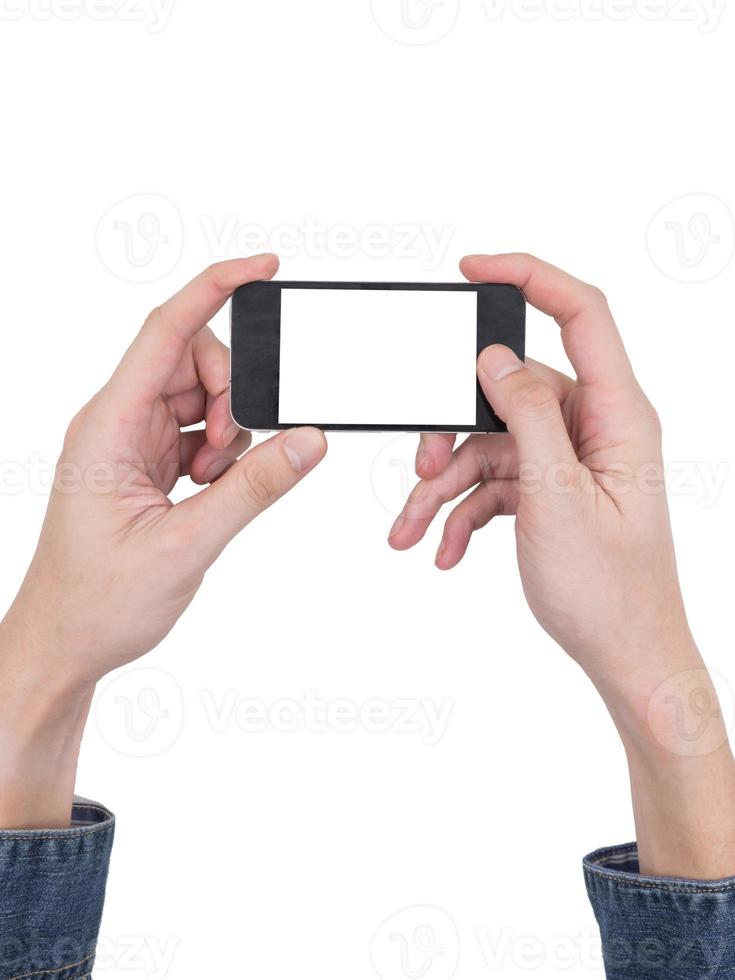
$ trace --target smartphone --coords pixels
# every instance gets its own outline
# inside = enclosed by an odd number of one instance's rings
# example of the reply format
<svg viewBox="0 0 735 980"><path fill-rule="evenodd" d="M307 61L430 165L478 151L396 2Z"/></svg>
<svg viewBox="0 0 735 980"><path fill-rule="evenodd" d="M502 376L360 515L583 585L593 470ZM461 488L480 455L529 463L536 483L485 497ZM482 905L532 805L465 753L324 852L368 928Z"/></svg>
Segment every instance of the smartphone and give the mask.
<svg viewBox="0 0 735 980"><path fill-rule="evenodd" d="M267 281L248 284L235 291L231 308L231 413L241 428L268 431L313 424L323 430L453 432L492 432L505 430L481 391L475 372L478 352L494 342L508 345L522 359L525 345L525 300L521 291L513 285L460 283L298 282Z"/></svg>

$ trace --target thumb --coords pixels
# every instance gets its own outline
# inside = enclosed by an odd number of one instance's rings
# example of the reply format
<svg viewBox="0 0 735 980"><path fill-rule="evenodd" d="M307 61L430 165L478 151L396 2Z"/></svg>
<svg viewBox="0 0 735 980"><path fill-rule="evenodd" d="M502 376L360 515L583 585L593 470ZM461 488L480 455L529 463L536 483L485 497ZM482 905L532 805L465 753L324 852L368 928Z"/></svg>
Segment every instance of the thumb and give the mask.
<svg viewBox="0 0 735 980"><path fill-rule="evenodd" d="M540 468L546 474L557 468L576 470L579 464L564 423L559 401L553 390L524 364L513 351L503 345L493 345L483 350L478 361L478 377L484 393L497 415L505 422L517 445L519 464Z"/></svg>
<svg viewBox="0 0 735 980"><path fill-rule="evenodd" d="M206 568L216 559L231 539L255 518L288 492L322 460L328 448L324 435L319 429L305 427L289 430L257 446L236 463L218 480L205 490L177 504L171 513L172 532L176 540L183 540Z"/></svg>

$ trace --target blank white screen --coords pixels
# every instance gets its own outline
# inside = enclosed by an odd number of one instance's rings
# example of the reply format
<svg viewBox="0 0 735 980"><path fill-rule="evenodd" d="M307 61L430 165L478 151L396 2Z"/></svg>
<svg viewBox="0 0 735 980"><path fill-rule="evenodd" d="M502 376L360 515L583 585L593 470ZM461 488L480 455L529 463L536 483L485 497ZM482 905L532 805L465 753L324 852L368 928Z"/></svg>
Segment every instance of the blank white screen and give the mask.
<svg viewBox="0 0 735 980"><path fill-rule="evenodd" d="M476 424L477 292L471 291L378 290L285 288L281 295L280 380L279 423L292 423L471 426Z"/></svg>

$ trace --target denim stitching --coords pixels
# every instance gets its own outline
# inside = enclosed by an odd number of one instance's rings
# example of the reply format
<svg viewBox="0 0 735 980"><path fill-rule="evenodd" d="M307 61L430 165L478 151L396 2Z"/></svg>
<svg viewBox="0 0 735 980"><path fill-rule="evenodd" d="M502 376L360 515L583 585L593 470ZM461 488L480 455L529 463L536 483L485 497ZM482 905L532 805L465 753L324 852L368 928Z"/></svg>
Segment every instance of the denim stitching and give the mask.
<svg viewBox="0 0 735 980"><path fill-rule="evenodd" d="M637 844L633 843L614 847L605 848L595 852L585 861L584 872L587 877L595 877L613 882L620 887L634 889L660 890L672 893L687 894L723 894L735 890L735 879L723 884L719 884L713 881L711 885L684 881L676 882L663 879L659 881L637 880L632 872L619 872L606 871L594 866L593 861L601 863L607 858L628 858L637 854Z"/></svg>
<svg viewBox="0 0 735 980"><path fill-rule="evenodd" d="M104 814L110 818L104 822L83 827L72 827L65 829L60 829L55 833L43 833L35 834L26 832L0 831L0 843L7 840L43 841L48 840L61 840L104 831L110 831L114 820L111 814L107 814L104 810L97 811Z"/></svg>
<svg viewBox="0 0 735 980"><path fill-rule="evenodd" d="M30 973L26 973L10 978L10 980L27 980L27 978L36 977L48 976L66 971L85 964L90 960L94 958L94 952L89 954L81 960L55 969L50 970L46 969ZM91 976L89 973L84 975L78 975L77 978L72 978L72 980L85 980L85 978Z"/></svg>
<svg viewBox="0 0 735 980"><path fill-rule="evenodd" d="M588 876L593 876L613 882L620 887L626 888L655 890L657 889L674 893L689 894L715 894L724 893L735 890L735 882L723 885L718 885L713 882L711 887L703 886L699 884L687 884L683 882L677 884L663 880L659 881L637 881L626 878L622 874L631 874L621 872L617 875L604 872L586 865L584 873Z"/></svg>

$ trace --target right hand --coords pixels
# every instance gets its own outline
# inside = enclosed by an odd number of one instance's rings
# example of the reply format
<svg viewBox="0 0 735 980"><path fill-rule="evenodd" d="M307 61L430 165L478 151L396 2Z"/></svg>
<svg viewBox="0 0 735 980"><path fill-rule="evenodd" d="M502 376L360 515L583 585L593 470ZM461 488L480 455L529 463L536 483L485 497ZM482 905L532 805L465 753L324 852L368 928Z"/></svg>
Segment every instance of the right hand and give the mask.
<svg viewBox="0 0 735 980"><path fill-rule="evenodd" d="M443 504L472 489L448 518L436 563L444 570L460 562L473 532L500 514L514 513L518 561L527 601L542 626L585 670L599 690L617 726L627 753L637 834L639 866L643 874L700 879L718 879L735 874L735 767L717 694L689 630L679 586L666 498L659 420L635 378L604 296L596 289L528 255L465 258L461 269L471 281L512 282L524 290L529 302L556 319L566 351L577 375L575 380L534 362L522 363L506 347L489 347L478 358L479 381L491 405L508 426L508 434L470 437L454 454L452 437L424 436L417 463L424 478L411 495L389 539L394 548L409 548L420 539Z"/></svg>
<svg viewBox="0 0 735 980"><path fill-rule="evenodd" d="M557 320L565 349L578 377L574 380L534 361L523 365L507 347L486 348L478 360L478 375L484 393L509 430L508 434L474 435L453 453L453 436L423 435L416 468L425 478L415 487L389 537L392 547L403 550L417 544L443 505L472 489L447 518L436 562L440 569L449 569L461 560L473 533L498 515L516 514L517 555L525 593L532 611L546 631L580 663L601 689L629 686L639 693L658 681L657 665L644 653L663 643L684 645L683 659L693 658L679 587L665 492L659 419L636 379L602 292L527 254L467 257L460 268L471 281L512 283L523 289L530 303Z"/></svg>

